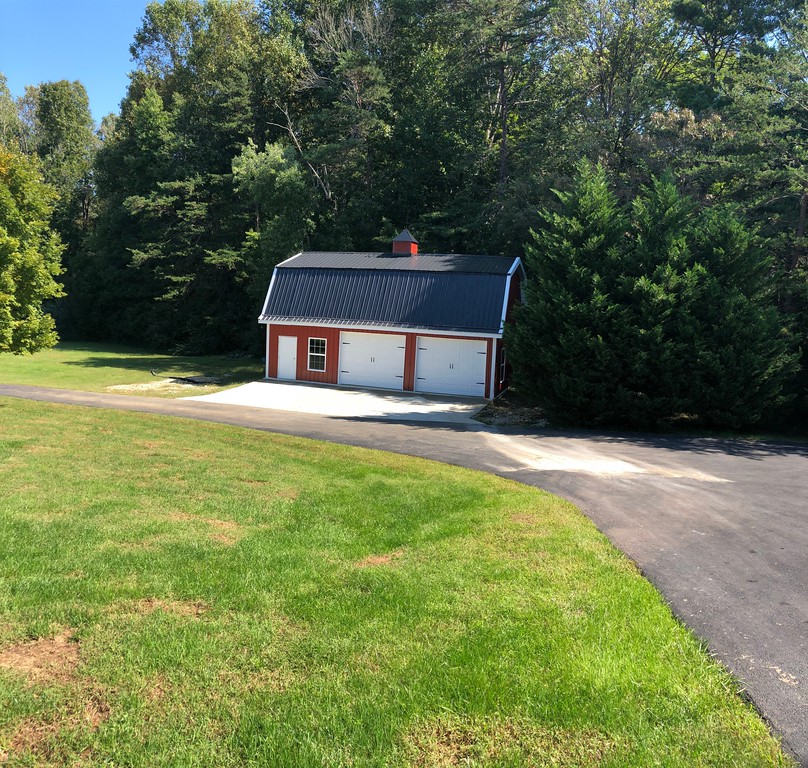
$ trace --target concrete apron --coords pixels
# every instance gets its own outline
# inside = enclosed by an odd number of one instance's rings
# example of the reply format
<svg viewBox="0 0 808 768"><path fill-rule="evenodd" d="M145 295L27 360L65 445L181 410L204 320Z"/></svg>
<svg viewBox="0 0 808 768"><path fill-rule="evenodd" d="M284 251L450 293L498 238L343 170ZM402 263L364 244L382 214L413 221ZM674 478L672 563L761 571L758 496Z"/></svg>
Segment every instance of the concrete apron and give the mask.
<svg viewBox="0 0 808 768"><path fill-rule="evenodd" d="M364 390L335 388L327 386L267 381L258 381L212 394L183 398L189 400L319 415L341 418L364 418L403 421L424 421L460 424L473 424L473 417L487 402L476 398L456 398L395 392L383 390Z"/></svg>

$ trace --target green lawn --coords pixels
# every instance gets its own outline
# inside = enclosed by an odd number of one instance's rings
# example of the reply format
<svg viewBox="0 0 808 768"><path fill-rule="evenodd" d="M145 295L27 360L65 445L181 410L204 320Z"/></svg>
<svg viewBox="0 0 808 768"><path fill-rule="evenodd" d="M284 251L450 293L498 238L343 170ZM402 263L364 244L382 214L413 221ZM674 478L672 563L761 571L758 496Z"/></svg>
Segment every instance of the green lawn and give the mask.
<svg viewBox="0 0 808 768"><path fill-rule="evenodd" d="M194 357L165 355L123 346L88 342L74 343L62 342L54 348L31 355L0 355L0 383L31 385L67 389L165 397L178 397L211 393L225 387L264 378L263 362L257 358L230 358L223 356ZM221 386L192 386L166 382L170 378L176 376L200 376L218 377Z"/></svg>
<svg viewBox="0 0 808 768"><path fill-rule="evenodd" d="M491 476L421 460L211 424L0 398L0 745L14 765L95 766L365 766L582 766L789 766L757 715L737 695L738 685L714 663L627 559L615 550L573 506L551 495Z"/></svg>

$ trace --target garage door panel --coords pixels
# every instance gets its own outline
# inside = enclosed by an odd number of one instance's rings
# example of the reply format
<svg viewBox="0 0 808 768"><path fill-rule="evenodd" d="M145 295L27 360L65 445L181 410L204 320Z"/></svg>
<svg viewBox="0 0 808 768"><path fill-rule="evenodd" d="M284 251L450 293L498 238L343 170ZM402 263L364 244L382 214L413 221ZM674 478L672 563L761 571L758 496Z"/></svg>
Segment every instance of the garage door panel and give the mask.
<svg viewBox="0 0 808 768"><path fill-rule="evenodd" d="M483 340L473 340L427 337L417 337L415 391L484 397L487 365L487 342Z"/></svg>
<svg viewBox="0 0 808 768"><path fill-rule="evenodd" d="M403 335L350 332L342 332L340 342L340 367L339 382L344 385L365 386L399 390L403 390L406 339Z"/></svg>

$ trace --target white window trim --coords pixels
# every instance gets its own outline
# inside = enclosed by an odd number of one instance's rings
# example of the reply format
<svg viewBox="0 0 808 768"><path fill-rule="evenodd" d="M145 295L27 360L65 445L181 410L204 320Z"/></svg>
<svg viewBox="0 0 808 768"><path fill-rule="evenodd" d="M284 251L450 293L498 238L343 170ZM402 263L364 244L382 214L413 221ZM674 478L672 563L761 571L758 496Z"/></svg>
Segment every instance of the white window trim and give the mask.
<svg viewBox="0 0 808 768"><path fill-rule="evenodd" d="M312 372L325 373L327 366L327 339L320 337L308 337L307 362L307 370ZM311 367L312 354L316 355L318 357L322 356L323 362L323 368L321 369ZM312 353L311 349L311 341L323 341L323 352Z"/></svg>

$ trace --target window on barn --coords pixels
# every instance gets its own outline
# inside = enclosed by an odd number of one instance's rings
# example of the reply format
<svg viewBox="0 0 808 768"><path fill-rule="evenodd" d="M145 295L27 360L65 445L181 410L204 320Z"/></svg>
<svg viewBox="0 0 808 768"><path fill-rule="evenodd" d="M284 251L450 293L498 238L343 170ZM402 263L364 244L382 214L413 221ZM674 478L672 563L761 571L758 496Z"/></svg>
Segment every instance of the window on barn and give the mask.
<svg viewBox="0 0 808 768"><path fill-rule="evenodd" d="M309 338L308 370L321 372L326 370L326 339L318 338Z"/></svg>

